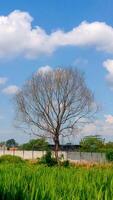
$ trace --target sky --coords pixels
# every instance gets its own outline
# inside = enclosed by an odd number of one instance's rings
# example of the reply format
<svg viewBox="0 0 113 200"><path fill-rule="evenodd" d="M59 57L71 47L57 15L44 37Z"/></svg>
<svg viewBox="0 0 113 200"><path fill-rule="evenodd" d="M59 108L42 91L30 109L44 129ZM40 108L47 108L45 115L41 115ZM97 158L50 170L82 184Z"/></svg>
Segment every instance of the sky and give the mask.
<svg viewBox="0 0 113 200"><path fill-rule="evenodd" d="M31 75L38 70L43 67L47 70L47 67L55 68L58 66L65 67L69 66L76 67L85 72L85 77L87 85L94 92L96 103L97 101L101 108L93 124L87 124L78 136L80 138L86 135L97 134L101 135L108 141L113 141L113 10L112 12L113 4L112 0L53 0L15 0L4 1L0 0L0 141L6 140L12 138L16 139L20 143L24 142L30 139L30 136L15 128L15 109L13 99L13 97L18 90Z"/></svg>

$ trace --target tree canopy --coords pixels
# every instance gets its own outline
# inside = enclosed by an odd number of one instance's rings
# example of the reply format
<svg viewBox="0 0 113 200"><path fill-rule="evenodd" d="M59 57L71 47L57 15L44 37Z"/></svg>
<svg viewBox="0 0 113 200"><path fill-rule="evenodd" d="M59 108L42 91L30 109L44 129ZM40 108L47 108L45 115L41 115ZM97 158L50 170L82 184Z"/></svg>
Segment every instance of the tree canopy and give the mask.
<svg viewBox="0 0 113 200"><path fill-rule="evenodd" d="M76 134L76 130L82 122L86 123L93 115L95 111L94 100L93 94L87 86L84 79L84 75L78 69L64 68L66 69L60 68L55 69L46 72L42 72L40 71L32 76L31 79L27 80L23 87L21 89L15 96L15 102L17 114L17 118L20 123L21 127L38 136L41 137L51 138L55 145L55 154L57 160L58 154L60 139L64 137L68 137L73 134Z"/></svg>
<svg viewBox="0 0 113 200"><path fill-rule="evenodd" d="M100 135L91 135L89 136L85 136L80 142L81 149L82 151L91 152L96 152L100 151L105 148L104 138L103 140Z"/></svg>
<svg viewBox="0 0 113 200"><path fill-rule="evenodd" d="M10 139L6 141L6 146L9 148L18 146L18 143L14 140L16 139Z"/></svg>
<svg viewBox="0 0 113 200"><path fill-rule="evenodd" d="M48 142L45 142L47 141L43 138L39 139L33 139L29 141L29 142L24 144L20 146L20 149L27 150L36 150L40 151L41 149L41 151L48 150Z"/></svg>

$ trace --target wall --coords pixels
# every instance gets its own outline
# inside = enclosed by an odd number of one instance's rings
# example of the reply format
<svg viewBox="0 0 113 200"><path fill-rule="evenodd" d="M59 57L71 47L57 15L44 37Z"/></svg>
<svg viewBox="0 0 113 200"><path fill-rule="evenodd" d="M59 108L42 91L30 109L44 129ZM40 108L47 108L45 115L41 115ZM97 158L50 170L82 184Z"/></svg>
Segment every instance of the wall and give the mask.
<svg viewBox="0 0 113 200"><path fill-rule="evenodd" d="M83 161L87 161L102 162L106 162L106 158L105 153L98 153L84 152L68 152L67 155L67 159L81 161L79 160Z"/></svg>
<svg viewBox="0 0 113 200"><path fill-rule="evenodd" d="M59 156L61 156L63 154L65 160L69 159L70 160L83 161L87 161L102 162L106 162L106 158L104 153L93 153L87 152L89 153L85 152L72 152L68 151L70 152L59 152ZM9 150L0 150L0 156L3 155L14 155L19 156L24 159L34 159L42 157L45 153L44 151L23 151L15 150L17 151Z"/></svg>

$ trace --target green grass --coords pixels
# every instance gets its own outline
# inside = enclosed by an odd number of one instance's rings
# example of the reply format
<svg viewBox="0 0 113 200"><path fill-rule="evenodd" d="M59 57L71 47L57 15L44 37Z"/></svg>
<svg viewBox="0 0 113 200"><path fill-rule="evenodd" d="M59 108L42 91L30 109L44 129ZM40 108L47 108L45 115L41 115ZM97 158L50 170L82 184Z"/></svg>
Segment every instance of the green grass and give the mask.
<svg viewBox="0 0 113 200"><path fill-rule="evenodd" d="M108 168L104 168L94 167L88 169L81 167L74 168L74 167L67 168L59 167L50 167L39 166L27 164L0 164L0 200L113 200L113 171L112 167Z"/></svg>

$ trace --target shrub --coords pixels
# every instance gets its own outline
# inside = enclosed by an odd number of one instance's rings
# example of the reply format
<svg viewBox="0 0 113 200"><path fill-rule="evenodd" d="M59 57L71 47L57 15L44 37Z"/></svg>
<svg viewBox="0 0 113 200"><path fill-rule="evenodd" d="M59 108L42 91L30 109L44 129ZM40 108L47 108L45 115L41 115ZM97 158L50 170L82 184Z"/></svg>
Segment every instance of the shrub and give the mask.
<svg viewBox="0 0 113 200"><path fill-rule="evenodd" d="M60 161L64 161L64 154L62 153L59 158Z"/></svg>
<svg viewBox="0 0 113 200"><path fill-rule="evenodd" d="M108 150L106 153L106 159L109 161L113 161L113 150Z"/></svg>
<svg viewBox="0 0 113 200"><path fill-rule="evenodd" d="M19 163L24 163L25 161L21 158L18 156L6 155L4 155L0 157L0 163L16 163L14 164Z"/></svg>
<svg viewBox="0 0 113 200"><path fill-rule="evenodd" d="M57 163L56 159L52 157L52 155L51 151L47 151L45 155L40 159L39 163L44 164L46 164L48 166L53 166L57 164Z"/></svg>
<svg viewBox="0 0 113 200"><path fill-rule="evenodd" d="M60 165L64 167L69 167L70 165L69 161L67 160L66 160L62 162L61 160Z"/></svg>

